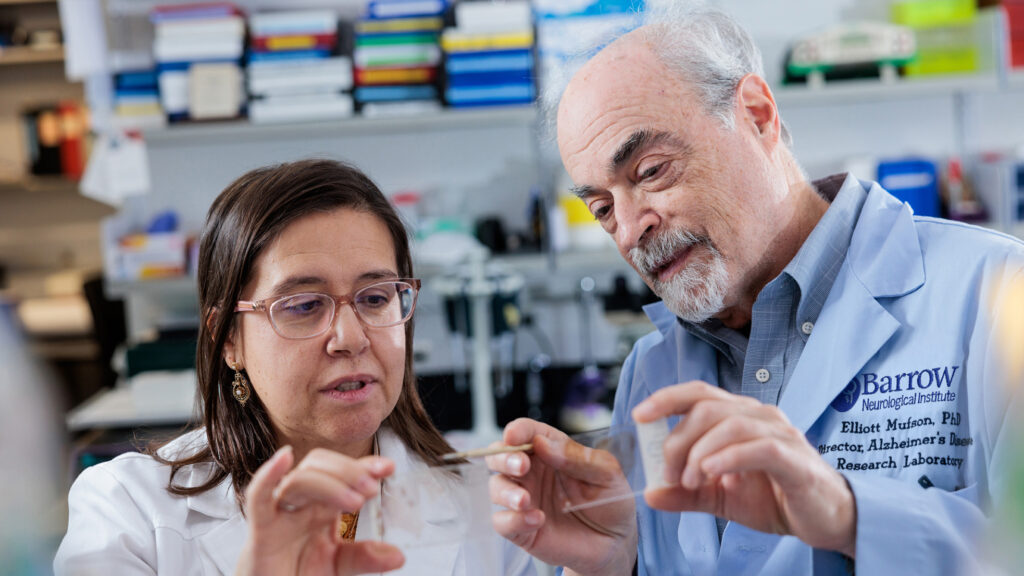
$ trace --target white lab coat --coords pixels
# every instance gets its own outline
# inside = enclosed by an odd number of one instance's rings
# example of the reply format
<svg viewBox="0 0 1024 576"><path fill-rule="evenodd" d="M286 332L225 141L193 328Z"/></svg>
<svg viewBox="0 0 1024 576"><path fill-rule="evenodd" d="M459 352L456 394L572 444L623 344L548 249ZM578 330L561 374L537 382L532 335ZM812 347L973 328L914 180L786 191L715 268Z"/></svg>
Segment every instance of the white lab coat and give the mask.
<svg viewBox="0 0 1024 576"><path fill-rule="evenodd" d="M988 514L1006 491L1008 454L1014 449L1009 420L1018 410L1020 383L1007 381L1000 367L1005 344L997 340L993 322L1019 322L1024 320L992 316L1011 289L1024 283L1024 246L1020 240L957 222L914 216L908 208L875 183L849 178L843 186L863 186L867 193L845 260L778 406L823 457L847 478L857 502L857 574L880 575L972 573ZM639 575L846 575L852 566L837 553L815 550L793 537L762 533L730 522L720 542L714 516L697 512L671 513L638 508L640 530ZM718 385L715 349L685 330L661 302L646 309L658 330L640 340L624 364L616 400L614 426L629 424L632 407L658 389L694 379Z"/></svg>
<svg viewBox="0 0 1024 576"><path fill-rule="evenodd" d="M130 453L84 470L72 486L69 496L69 527L53 563L56 575L224 575L233 574L247 535L246 521L237 503L230 479L199 495L185 497L173 496L166 491L170 468L145 455ZM464 557L472 551L465 542L411 550L404 567L390 575L465 575ZM430 470L427 464L410 452L392 431L383 427L378 435L380 454L396 462L396 476ZM503 538L499 546L507 575L534 574L531 557ZM187 467L177 475L183 486L201 485L212 471L212 463ZM448 500L440 498L435 501L421 503L424 518L442 522L454 513ZM200 430L185 435L163 449L161 454L174 454L187 447L205 445L205 432ZM368 522L359 522L357 539L365 539Z"/></svg>

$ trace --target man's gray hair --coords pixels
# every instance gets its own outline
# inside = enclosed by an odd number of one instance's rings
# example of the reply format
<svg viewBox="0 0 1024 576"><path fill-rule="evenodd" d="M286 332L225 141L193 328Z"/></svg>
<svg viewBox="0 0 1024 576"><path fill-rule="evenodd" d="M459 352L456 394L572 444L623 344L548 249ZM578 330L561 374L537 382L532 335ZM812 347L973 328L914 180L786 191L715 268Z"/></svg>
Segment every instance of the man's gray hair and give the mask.
<svg viewBox="0 0 1024 576"><path fill-rule="evenodd" d="M733 18L722 11L706 6L702 2L668 1L650 9L645 15L645 24L637 31L666 67L674 71L691 86L707 112L721 120L730 130L736 126L733 111L738 86L744 75L753 74L764 78L762 55L748 32ZM782 123L781 134L784 143L791 147L791 138L787 128Z"/></svg>
<svg viewBox="0 0 1024 576"><path fill-rule="evenodd" d="M746 30L730 16L719 10L709 7L700 0L663 0L656 3L652 1L643 16L643 24L637 31L643 41L648 44L664 65L693 87L694 93L709 114L717 118L729 129L735 128L733 108L740 80L749 73L765 78L761 53ZM575 64L568 65L547 78L550 82L541 95L541 105L546 125L553 131L559 101L569 79L583 62L596 54L597 47L581 47L574 59ZM792 144L790 133L780 117L782 142L789 148ZM614 39L606 38L597 45L602 49Z"/></svg>

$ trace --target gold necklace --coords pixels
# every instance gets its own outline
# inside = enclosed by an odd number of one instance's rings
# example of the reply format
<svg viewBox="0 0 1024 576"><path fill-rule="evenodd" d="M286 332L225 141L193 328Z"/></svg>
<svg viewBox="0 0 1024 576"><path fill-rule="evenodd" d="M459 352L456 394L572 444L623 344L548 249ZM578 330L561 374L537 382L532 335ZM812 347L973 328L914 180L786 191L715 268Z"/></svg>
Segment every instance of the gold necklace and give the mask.
<svg viewBox="0 0 1024 576"><path fill-rule="evenodd" d="M343 541L354 541L356 533L359 516L359 510L354 513L342 513L339 518L338 531L339 538ZM379 448L377 442L377 437L374 433L373 444L373 455L379 455Z"/></svg>
<svg viewBox="0 0 1024 576"><path fill-rule="evenodd" d="M349 513L342 513L339 520L339 531L338 529L339 538L343 541L354 541L359 517L359 512L351 514Z"/></svg>

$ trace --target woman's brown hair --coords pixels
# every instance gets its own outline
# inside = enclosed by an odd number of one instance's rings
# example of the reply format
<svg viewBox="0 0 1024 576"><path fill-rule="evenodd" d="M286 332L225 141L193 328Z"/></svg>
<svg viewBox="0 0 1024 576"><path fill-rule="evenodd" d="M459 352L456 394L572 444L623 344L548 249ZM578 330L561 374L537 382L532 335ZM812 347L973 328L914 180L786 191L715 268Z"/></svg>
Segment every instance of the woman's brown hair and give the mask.
<svg viewBox="0 0 1024 576"><path fill-rule="evenodd" d="M207 491L230 477L240 503L252 475L279 447L267 410L255 393L243 407L231 395L233 373L223 360L223 348L234 326L234 309L258 256L289 225L304 216L346 207L380 219L385 224L393 240L399 277L414 277L407 230L394 209L375 184L357 168L334 160L300 160L254 170L242 175L221 192L209 210L200 241L198 275L200 323L196 359L198 397L208 445L194 455L158 455L155 448L149 451L158 460L173 467L168 488L173 495L194 495ZM413 320L406 323L405 370L402 390L394 409L382 424L390 427L411 451L433 466L443 464L439 456L452 450L426 413L418 393L413 368ZM214 462L216 471L203 485L188 487L175 483L175 474L185 466Z"/></svg>

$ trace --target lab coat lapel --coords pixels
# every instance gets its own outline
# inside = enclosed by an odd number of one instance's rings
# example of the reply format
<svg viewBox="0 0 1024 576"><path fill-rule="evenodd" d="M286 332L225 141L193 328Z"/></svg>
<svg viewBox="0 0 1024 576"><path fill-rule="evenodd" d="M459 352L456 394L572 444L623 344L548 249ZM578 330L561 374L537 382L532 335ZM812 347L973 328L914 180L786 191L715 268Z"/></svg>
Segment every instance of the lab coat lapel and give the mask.
<svg viewBox="0 0 1024 576"><path fill-rule="evenodd" d="M662 341L654 346L644 357L642 368L643 383L648 387L647 395L661 388L694 380L703 381L713 386L718 385L716 352L712 347L683 328L675 316L660 302L649 306L644 310L663 336ZM719 540L714 515L692 512L683 512L678 515L677 540L694 576L714 574L719 552ZM669 417L669 425L673 427L679 422L679 416Z"/></svg>
<svg viewBox="0 0 1024 576"><path fill-rule="evenodd" d="M394 478L400 478L432 472L426 477L438 483L438 488L429 492L439 496L433 499L421 499L419 503L420 517L424 523L423 533L437 541L450 540L447 542L414 547L401 547L406 555L406 564L393 574L397 576L429 575L456 575L456 562L461 556L464 538L446 538L441 532L457 517L459 508L450 492L440 488L445 479L441 470L433 470L413 456L401 440L390 428L382 427L377 435L381 455L389 458L395 462ZM384 526L384 540L388 542L408 542L416 540L413 534L408 533L409 526ZM389 498L385 488L384 498Z"/></svg>
<svg viewBox="0 0 1024 576"><path fill-rule="evenodd" d="M779 406L797 428L806 433L825 410L847 386L870 359L875 356L901 325L877 299L903 296L919 288L924 282L923 258L910 209L873 183L858 220L847 256L791 378L780 400Z"/></svg>
<svg viewBox="0 0 1024 576"><path fill-rule="evenodd" d="M187 497L187 506L192 511L210 517L213 522L221 521L210 530L198 537L200 548L221 574L228 575L233 574L247 535L247 525L236 500L234 490L229 479L225 479L221 484L203 493ZM212 464L192 465L185 486L197 486L205 482L212 470Z"/></svg>

